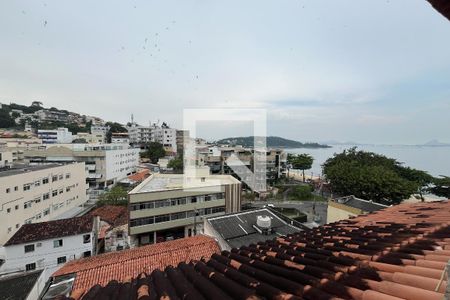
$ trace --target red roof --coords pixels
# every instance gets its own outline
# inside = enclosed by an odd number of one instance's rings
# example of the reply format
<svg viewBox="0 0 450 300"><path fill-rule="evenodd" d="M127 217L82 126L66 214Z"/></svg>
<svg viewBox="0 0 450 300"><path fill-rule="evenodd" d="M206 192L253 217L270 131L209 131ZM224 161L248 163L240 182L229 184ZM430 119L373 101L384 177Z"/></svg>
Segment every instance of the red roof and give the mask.
<svg viewBox="0 0 450 300"><path fill-rule="evenodd" d="M124 225L128 223L128 211L127 207L123 206L121 206L105 205L97 208L88 213L91 216L99 216L101 220L102 220L113 226L117 226Z"/></svg>
<svg viewBox="0 0 450 300"><path fill-rule="evenodd" d="M66 219L35 223L22 225L18 231L6 242L4 246L28 243L61 237L77 235L92 232L93 228L93 216L84 216L82 217L77 217Z"/></svg>
<svg viewBox="0 0 450 300"><path fill-rule="evenodd" d="M83 295L77 292L72 295L86 299L157 299L162 298L179 299L333 299L386 300L390 299L433 300L443 299L443 294L447 285L447 275L443 271L450 257L450 201L428 203L404 204L390 207L371 214L322 226L309 231L304 231L267 241L212 255L209 260L192 261L191 263L181 263L176 267L170 267L136 276L127 283L110 282L105 288L95 287ZM137 273L141 268L128 265ZM165 253L169 258L172 253ZM442 275L444 281L439 283Z"/></svg>
<svg viewBox="0 0 450 300"><path fill-rule="evenodd" d="M145 169L133 174L128 176L128 180L129 179L136 182L141 182L148 177L149 177L150 173L151 172L147 169Z"/></svg>
<svg viewBox="0 0 450 300"><path fill-rule="evenodd" d="M149 274L156 269L163 269L171 265L176 265L181 262L187 262L191 260L197 260L203 257L209 257L214 253L218 253L220 250L214 239L200 235L193 237L187 238L145 246L132 249L109 253L73 261L66 264L52 275L57 276L74 273L76 274L73 290L87 290L97 284L104 286L111 280L116 280L120 282L126 281L143 273Z"/></svg>

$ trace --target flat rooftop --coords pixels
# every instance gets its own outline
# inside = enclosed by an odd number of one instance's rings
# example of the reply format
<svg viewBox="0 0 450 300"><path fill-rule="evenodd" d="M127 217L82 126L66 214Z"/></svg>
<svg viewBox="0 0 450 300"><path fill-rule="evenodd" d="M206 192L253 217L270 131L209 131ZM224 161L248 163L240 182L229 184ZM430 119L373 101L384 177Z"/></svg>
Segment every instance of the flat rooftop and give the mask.
<svg viewBox="0 0 450 300"><path fill-rule="evenodd" d="M202 187L206 187L240 183L240 181L230 175L210 175L203 177L190 177L185 179L183 174L163 174L157 173L153 174L132 190L129 194L133 194L151 192L166 191L180 189Z"/></svg>
<svg viewBox="0 0 450 300"><path fill-rule="evenodd" d="M17 175L22 174L26 172L31 172L36 171L53 168L61 166L65 165L64 164L60 164L52 163L53 164L37 165L22 165L8 169L0 170L0 177L4 177Z"/></svg>

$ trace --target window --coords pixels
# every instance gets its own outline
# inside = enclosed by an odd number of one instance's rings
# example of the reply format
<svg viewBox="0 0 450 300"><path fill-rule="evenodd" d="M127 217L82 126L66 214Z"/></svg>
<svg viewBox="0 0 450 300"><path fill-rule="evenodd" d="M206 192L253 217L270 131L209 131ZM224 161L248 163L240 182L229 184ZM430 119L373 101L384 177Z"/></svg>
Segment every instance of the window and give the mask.
<svg viewBox="0 0 450 300"><path fill-rule="evenodd" d="M58 176L57 175L53 175L52 178L52 182L54 182L58 180Z"/></svg>
<svg viewBox="0 0 450 300"><path fill-rule="evenodd" d="M25 267L26 271L28 271L35 270L36 268L36 263L29 263L31 264L26 264Z"/></svg>
<svg viewBox="0 0 450 300"><path fill-rule="evenodd" d="M45 193L47 194L43 194L43 200L46 200L50 198L50 197L49 193Z"/></svg>
<svg viewBox="0 0 450 300"><path fill-rule="evenodd" d="M57 264L61 264L66 262L67 258L66 260L66 256L61 256L63 257L58 257L57 260Z"/></svg>
<svg viewBox="0 0 450 300"><path fill-rule="evenodd" d="M64 178L63 174L60 174L58 179L61 180Z"/></svg>
<svg viewBox="0 0 450 300"><path fill-rule="evenodd" d="M15 186L14 189L14 191L18 191L18 186Z"/></svg>
<svg viewBox="0 0 450 300"><path fill-rule="evenodd" d="M70 192L70 187L66 187L66 192Z"/></svg>
<svg viewBox="0 0 450 300"><path fill-rule="evenodd" d="M59 194L62 194L63 193L63 189L62 187L59 191Z"/></svg>
<svg viewBox="0 0 450 300"><path fill-rule="evenodd" d="M35 186L36 187L40 186L40 180L37 180L37 182L36 180L34 184Z"/></svg>
<svg viewBox="0 0 450 300"><path fill-rule="evenodd" d="M8 227L8 232L9 234L12 230L12 228L10 227Z"/></svg>
<svg viewBox="0 0 450 300"><path fill-rule="evenodd" d="M192 198L191 196L191 203L196 203L197 201L197 197L193 196Z"/></svg>
<svg viewBox="0 0 450 300"><path fill-rule="evenodd" d="M71 176L70 172L69 174L68 172L65 176L66 179L69 179Z"/></svg>
<svg viewBox="0 0 450 300"><path fill-rule="evenodd" d="M54 243L54 248L62 247L63 245L63 240L61 239L57 240L54 240L53 245Z"/></svg>
<svg viewBox="0 0 450 300"><path fill-rule="evenodd" d="M87 234L83 235L83 243L85 244L90 242L91 240L91 236L90 234Z"/></svg>
<svg viewBox="0 0 450 300"><path fill-rule="evenodd" d="M32 223L32 219L34 218L31 218L26 220L25 219L24 224L31 224Z"/></svg>
<svg viewBox="0 0 450 300"><path fill-rule="evenodd" d="M28 201L24 203L24 209L31 208L32 204L32 201Z"/></svg>
<svg viewBox="0 0 450 300"><path fill-rule="evenodd" d="M7 213L10 213L11 212L11 208L7 208Z"/></svg>
<svg viewBox="0 0 450 300"><path fill-rule="evenodd" d="M15 210L18 210L19 209L19 205L15 205Z"/></svg>
<svg viewBox="0 0 450 300"><path fill-rule="evenodd" d="M53 197L58 195L58 191L57 190L53 190L52 193L52 195Z"/></svg>
<svg viewBox="0 0 450 300"><path fill-rule="evenodd" d="M10 188L7 188L6 191L6 193L10 193Z"/></svg>
<svg viewBox="0 0 450 300"><path fill-rule="evenodd" d="M45 217L46 216L50 214L50 209L48 208L46 209L45 209L43 213Z"/></svg>
<svg viewBox="0 0 450 300"><path fill-rule="evenodd" d="M43 184L48 184L49 182L49 178L43 178L42 181Z"/></svg>
<svg viewBox="0 0 450 300"><path fill-rule="evenodd" d="M121 239L123 238L123 232L117 232L116 234L116 238Z"/></svg>
<svg viewBox="0 0 450 300"><path fill-rule="evenodd" d="M30 190L31 186L30 184L24 184L23 187L23 191L27 191Z"/></svg>
<svg viewBox="0 0 450 300"><path fill-rule="evenodd" d="M83 257L86 257L84 258L89 257L91 256L91 251L87 251L83 253Z"/></svg>
<svg viewBox="0 0 450 300"><path fill-rule="evenodd" d="M37 219L41 219L42 215L41 213L38 214L34 217Z"/></svg>
<svg viewBox="0 0 450 300"><path fill-rule="evenodd" d="M24 248L25 253L33 252L35 249L35 245L33 244L28 244L30 245L25 245Z"/></svg>
<svg viewBox="0 0 450 300"><path fill-rule="evenodd" d="M41 202L41 198L40 197L36 197L34 200L35 203L40 203Z"/></svg>
<svg viewBox="0 0 450 300"><path fill-rule="evenodd" d="M16 224L16 229L19 228L20 224Z"/></svg>

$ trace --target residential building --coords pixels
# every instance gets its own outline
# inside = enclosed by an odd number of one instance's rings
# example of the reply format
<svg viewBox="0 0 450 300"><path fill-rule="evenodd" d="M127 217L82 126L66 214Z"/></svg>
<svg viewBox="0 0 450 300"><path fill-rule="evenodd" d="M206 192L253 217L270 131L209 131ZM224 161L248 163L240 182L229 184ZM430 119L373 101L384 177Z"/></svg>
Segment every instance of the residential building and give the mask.
<svg viewBox="0 0 450 300"><path fill-rule="evenodd" d="M130 142L129 134L125 132L115 132L111 134L111 143L125 144L129 144Z"/></svg>
<svg viewBox="0 0 450 300"><path fill-rule="evenodd" d="M189 132L189 130L176 130L176 143L177 153L183 153L184 149L184 143L187 142L190 137Z"/></svg>
<svg viewBox="0 0 450 300"><path fill-rule="evenodd" d="M157 142L163 145L166 151L167 152L172 154L173 155L177 153L177 130L173 128L170 128L166 126L159 127L154 125L151 129L151 139L153 142Z"/></svg>
<svg viewBox="0 0 450 300"><path fill-rule="evenodd" d="M68 114L65 112L53 110L43 109L42 109L35 112L34 115L38 118L40 122L49 122L56 121L67 122L68 120Z"/></svg>
<svg viewBox="0 0 450 300"><path fill-rule="evenodd" d="M22 272L1 276L0 277L0 299L21 300L34 300L39 299L40 294L44 289L46 282L44 277L44 273L41 269L37 271Z"/></svg>
<svg viewBox="0 0 450 300"><path fill-rule="evenodd" d="M138 241L134 242L140 245L158 242L195 235L202 232L203 223L202 218L206 216L214 216L240 211L241 197L241 183L232 176L222 175L205 175L201 177L186 177L182 174L153 174L129 193L129 204L130 234Z"/></svg>
<svg viewBox="0 0 450 300"><path fill-rule="evenodd" d="M153 245L149 245L145 246L113 253L107 253L98 255L94 257L72 261L68 263L53 274L54 283L72 278L67 287L71 295L78 294L80 298L87 291L95 285L105 286L109 281L114 280L121 282L125 281L131 278L136 278L145 273L149 274L154 271L159 272L158 269L163 269L169 266L176 266L180 263L184 263L193 260L199 260L204 257L208 257L215 253L219 253L220 249L214 239L200 235L174 241L170 241ZM46 296L50 293L54 297L58 295L50 285L49 291L44 295ZM145 299L145 291L142 291L141 299ZM194 299L203 300L192 295ZM170 299L178 299L178 297L170 297ZM125 299L120 296L116 299ZM97 299L94 294L92 299Z"/></svg>
<svg viewBox="0 0 450 300"><path fill-rule="evenodd" d="M39 139L42 139L43 144L59 144L72 143L73 137L72 138L72 133L66 128L59 128L55 130L51 130L39 129L37 133Z"/></svg>
<svg viewBox="0 0 450 300"><path fill-rule="evenodd" d="M24 156L32 163L65 162L85 162L87 172L86 179L91 189L100 189L109 188L113 186L122 179L134 173L139 162L139 149L130 148L128 144L61 144L59 145L43 145L39 147L30 148L24 152Z"/></svg>
<svg viewBox="0 0 450 300"><path fill-rule="evenodd" d="M158 258L165 263L160 264L158 260L146 264L146 270L139 265L109 268L108 260L102 261L101 269L86 269L84 276L79 278L81 271L76 273L76 280L81 283L72 289L71 296L79 300L124 298L131 299L189 298L196 299L324 299L439 300L446 298L446 292L450 287L447 268L450 257L450 203L446 201L427 203L405 203L351 219L321 226L317 228L247 245L231 251L216 252L209 256L180 263L173 262L167 267L167 260L180 253L168 247L162 252L158 251ZM186 252L198 252L196 246L192 245ZM112 262L127 261L124 257L120 259L110 257ZM64 273L68 275L77 268L67 268ZM105 276L112 279L108 284L104 281ZM83 284L85 277L88 284Z"/></svg>
<svg viewBox="0 0 450 300"><path fill-rule="evenodd" d="M88 213L91 217L100 217L100 222L97 247L97 252L107 252L118 251L131 248L132 246L128 232L128 209L124 206L118 206L106 205L97 208Z"/></svg>
<svg viewBox="0 0 450 300"><path fill-rule="evenodd" d="M68 261L93 255L95 248L95 225L94 219L90 216L83 216L74 218L50 221L23 225L4 245L5 251L5 262L0 268L0 274L23 271L44 270L44 277L47 278Z"/></svg>
<svg viewBox="0 0 450 300"><path fill-rule="evenodd" d="M108 126L96 125L92 125L91 128L91 134L93 138L94 136L96 140L98 140L97 144L98 143L106 143L107 141L106 139L108 131L110 130L110 127Z"/></svg>
<svg viewBox="0 0 450 300"><path fill-rule="evenodd" d="M3 168L9 167L12 165L13 161L13 153L11 150L3 148L0 148L0 169Z"/></svg>
<svg viewBox="0 0 450 300"><path fill-rule="evenodd" d="M209 217L204 220L204 234L215 238L220 246L221 250L230 250L233 248L238 248L252 243L256 244L259 242L276 238L280 236L285 236L302 230L288 223L275 214L270 210L266 208L251 210L215 217Z"/></svg>
<svg viewBox="0 0 450 300"><path fill-rule="evenodd" d="M80 140L84 140L84 142L91 144L99 144L104 143L105 139L105 136L101 134L95 134L84 132L78 132L74 137L74 141L72 142L81 143Z"/></svg>
<svg viewBox="0 0 450 300"><path fill-rule="evenodd" d="M70 210L82 205L86 202L86 191L87 187L85 179L85 167L84 163L71 163L62 165L54 164L35 166L15 167L4 171L0 171L0 219L3 225L0 229L0 245L4 244L7 240L11 238L20 228L24 224L46 221L54 219Z"/></svg>
<svg viewBox="0 0 450 300"><path fill-rule="evenodd" d="M135 123L132 123L131 126L127 126L128 133L129 137L129 142L134 145L141 145L149 143L151 140L151 127L149 126L141 126Z"/></svg>
<svg viewBox="0 0 450 300"><path fill-rule="evenodd" d="M358 198L354 196L348 196L335 199L328 201L327 218L327 223L337 222L338 221L343 220L360 215L374 212L380 210L384 209L388 206L374 202Z"/></svg>

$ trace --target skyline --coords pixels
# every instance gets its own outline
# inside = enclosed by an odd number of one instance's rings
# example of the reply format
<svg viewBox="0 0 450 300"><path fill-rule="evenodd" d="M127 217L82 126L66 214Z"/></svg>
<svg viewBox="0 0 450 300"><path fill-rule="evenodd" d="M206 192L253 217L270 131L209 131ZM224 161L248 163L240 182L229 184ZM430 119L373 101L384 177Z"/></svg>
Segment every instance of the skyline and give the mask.
<svg viewBox="0 0 450 300"><path fill-rule="evenodd" d="M160 120L181 129L183 108L264 108L268 110L268 134L296 140L317 142L333 140L380 144L422 144L434 139L450 143L448 134L450 105L450 63L447 59L450 48L450 40L442 38L450 35L450 24L424 0L373 2L367 1L342 1L330 3L326 1L240 2L163 2L95 2L59 3L55 1L35 3L16 1L5 4L0 13L0 32L4 40L0 53L0 103L15 102L28 105L33 101L42 101L46 107L56 107L125 124L133 113L136 121L143 125ZM203 135L219 138L244 135L240 126L223 128L217 125Z"/></svg>

